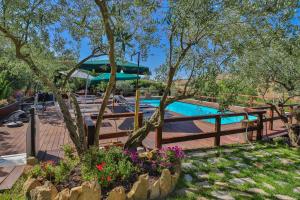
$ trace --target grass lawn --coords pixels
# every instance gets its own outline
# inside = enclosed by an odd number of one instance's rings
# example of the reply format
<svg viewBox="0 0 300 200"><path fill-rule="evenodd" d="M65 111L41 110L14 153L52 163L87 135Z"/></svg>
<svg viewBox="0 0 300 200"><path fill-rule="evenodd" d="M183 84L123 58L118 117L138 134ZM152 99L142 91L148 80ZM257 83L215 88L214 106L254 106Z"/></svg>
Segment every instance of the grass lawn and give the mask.
<svg viewBox="0 0 300 200"><path fill-rule="evenodd" d="M283 199L287 200L292 199L300 199L300 149L288 147L284 145L267 143L261 144L256 143L252 145L246 145L217 148L206 150L200 150L188 152L187 157L183 163L183 172L173 196L167 198L170 200L178 200L195 199L199 200L210 199ZM21 177L12 189L0 194L0 200L23 199L22 192L22 186L26 177Z"/></svg>
<svg viewBox="0 0 300 200"><path fill-rule="evenodd" d="M218 148L207 150L200 150L187 153L187 158L184 160L182 176L173 196L168 200L191 199L274 199L300 199L300 149L296 148L291 148L285 145L265 143L261 144L256 143L252 145L247 145Z"/></svg>

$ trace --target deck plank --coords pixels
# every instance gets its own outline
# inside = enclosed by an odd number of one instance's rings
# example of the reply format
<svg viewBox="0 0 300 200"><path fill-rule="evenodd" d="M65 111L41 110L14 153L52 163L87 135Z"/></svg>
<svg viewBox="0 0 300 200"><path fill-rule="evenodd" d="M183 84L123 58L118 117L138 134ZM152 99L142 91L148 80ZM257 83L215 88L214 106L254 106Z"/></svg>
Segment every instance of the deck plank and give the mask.
<svg viewBox="0 0 300 200"><path fill-rule="evenodd" d="M13 168L13 169L5 179L1 182L0 187L0 191L3 190L11 189L14 184L22 174L24 170L25 166L17 166Z"/></svg>

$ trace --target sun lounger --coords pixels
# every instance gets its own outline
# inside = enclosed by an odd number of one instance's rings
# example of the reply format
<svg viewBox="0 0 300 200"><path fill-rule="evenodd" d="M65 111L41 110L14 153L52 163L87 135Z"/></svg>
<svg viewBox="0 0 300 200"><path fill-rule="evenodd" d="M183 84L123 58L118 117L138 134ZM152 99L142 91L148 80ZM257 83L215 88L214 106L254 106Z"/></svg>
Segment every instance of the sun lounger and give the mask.
<svg viewBox="0 0 300 200"><path fill-rule="evenodd" d="M128 102L126 98L124 96L120 95L116 95L114 99L117 103L125 105L129 105L134 107L135 103L136 102ZM139 107L142 108L147 108L151 107L150 105L146 104L139 104Z"/></svg>

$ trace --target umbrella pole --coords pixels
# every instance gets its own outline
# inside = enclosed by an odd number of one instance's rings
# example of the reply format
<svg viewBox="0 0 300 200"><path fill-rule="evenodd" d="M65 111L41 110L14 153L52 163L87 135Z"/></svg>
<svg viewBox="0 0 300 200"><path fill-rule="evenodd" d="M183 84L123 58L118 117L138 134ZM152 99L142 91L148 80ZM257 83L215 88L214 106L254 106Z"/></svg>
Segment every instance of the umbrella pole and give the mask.
<svg viewBox="0 0 300 200"><path fill-rule="evenodd" d="M138 89L136 90L135 105L135 110L134 125L134 131L138 130L139 128L139 104L140 94L140 90Z"/></svg>
<svg viewBox="0 0 300 200"><path fill-rule="evenodd" d="M114 85L113 93L113 97L112 104L113 111L114 113L115 102L115 98L114 100L115 94L115 87Z"/></svg>
<svg viewBox="0 0 300 200"><path fill-rule="evenodd" d="M86 103L87 91L89 78L89 73L86 80L85 93L85 97L84 100L85 98L84 102Z"/></svg>

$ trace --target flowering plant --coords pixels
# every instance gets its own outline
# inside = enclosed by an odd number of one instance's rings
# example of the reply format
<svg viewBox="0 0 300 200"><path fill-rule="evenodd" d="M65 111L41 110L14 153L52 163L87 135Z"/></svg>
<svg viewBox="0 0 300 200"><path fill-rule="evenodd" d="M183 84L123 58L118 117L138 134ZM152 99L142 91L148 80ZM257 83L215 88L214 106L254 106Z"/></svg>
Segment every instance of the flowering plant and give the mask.
<svg viewBox="0 0 300 200"><path fill-rule="evenodd" d="M165 168L167 168L171 170L173 170L175 165L179 163L178 162L185 157L185 155L183 151L180 147L176 146L172 147L166 147L162 148L159 150L154 150L147 152L145 152L138 154L137 151L132 151L126 150L124 151L125 155L128 155L133 163L137 165L144 170L148 172L156 172L160 171Z"/></svg>
<svg viewBox="0 0 300 200"><path fill-rule="evenodd" d="M179 163L178 162L185 157L185 155L183 151L180 147L176 146L172 147L164 147L159 150L158 155L159 153L158 160L158 167L159 169L164 168L168 168L172 170L173 170L175 165Z"/></svg>
<svg viewBox="0 0 300 200"><path fill-rule="evenodd" d="M98 179L102 186L106 186L109 185L109 184L112 180L112 176L113 172L111 168L108 166L106 166L106 162L101 162L101 163L96 165L97 171Z"/></svg>
<svg viewBox="0 0 300 200"><path fill-rule="evenodd" d="M97 160L98 161L94 164L95 168L98 179L99 184L103 187L105 187L109 186L112 182L116 180L121 181L126 180L132 176L137 169L134 165L132 161L130 156L124 153L122 149L117 147L109 147L111 148L100 150L98 151ZM134 155L132 155L132 159L134 159Z"/></svg>
<svg viewBox="0 0 300 200"><path fill-rule="evenodd" d="M55 174L55 162L51 160L43 162L40 164L41 168L42 172L43 172L45 177L51 180L53 176L54 178Z"/></svg>

